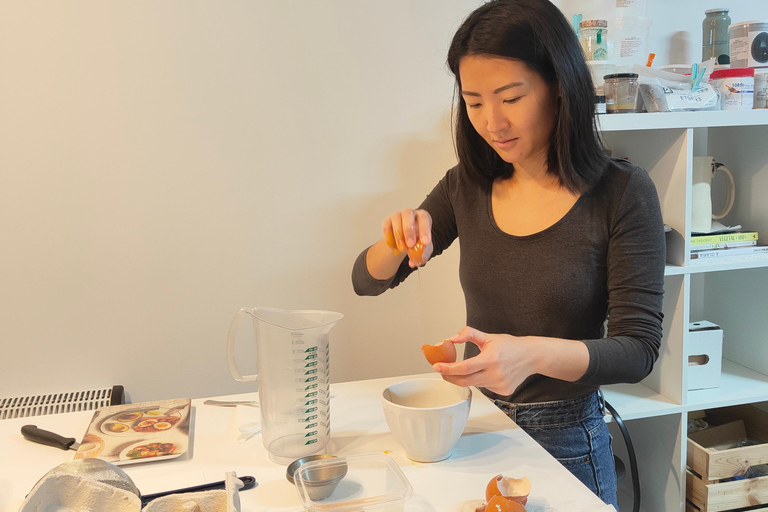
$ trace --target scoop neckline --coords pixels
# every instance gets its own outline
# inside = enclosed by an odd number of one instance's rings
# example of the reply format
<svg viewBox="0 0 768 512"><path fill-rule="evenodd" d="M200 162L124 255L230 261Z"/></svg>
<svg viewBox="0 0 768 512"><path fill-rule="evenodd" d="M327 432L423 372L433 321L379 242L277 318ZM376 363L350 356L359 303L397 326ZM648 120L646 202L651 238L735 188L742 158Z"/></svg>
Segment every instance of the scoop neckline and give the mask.
<svg viewBox="0 0 768 512"><path fill-rule="evenodd" d="M582 193L576 201L564 215L554 223L540 231L526 235L516 235L508 233L501 229L497 223L493 214L492 205L492 194L493 180L486 187L486 206L488 218L493 229L498 233L508 238L519 240L531 240L545 236L552 232L557 230L572 216L583 200L589 193L589 191Z"/></svg>

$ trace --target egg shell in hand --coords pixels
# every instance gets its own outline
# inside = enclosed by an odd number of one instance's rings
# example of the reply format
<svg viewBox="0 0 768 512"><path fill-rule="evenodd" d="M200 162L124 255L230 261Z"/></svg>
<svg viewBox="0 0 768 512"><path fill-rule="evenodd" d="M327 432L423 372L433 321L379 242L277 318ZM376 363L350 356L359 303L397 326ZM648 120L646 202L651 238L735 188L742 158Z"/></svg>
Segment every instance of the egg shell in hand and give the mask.
<svg viewBox="0 0 768 512"><path fill-rule="evenodd" d="M439 362L448 363L452 363L456 362L457 354L454 344L449 340L445 340L435 345L424 344L421 348L424 355L428 362L432 365Z"/></svg>
<svg viewBox="0 0 768 512"><path fill-rule="evenodd" d="M423 259L424 245L418 240L413 247L407 248L407 253L410 259L420 265L423 263Z"/></svg>

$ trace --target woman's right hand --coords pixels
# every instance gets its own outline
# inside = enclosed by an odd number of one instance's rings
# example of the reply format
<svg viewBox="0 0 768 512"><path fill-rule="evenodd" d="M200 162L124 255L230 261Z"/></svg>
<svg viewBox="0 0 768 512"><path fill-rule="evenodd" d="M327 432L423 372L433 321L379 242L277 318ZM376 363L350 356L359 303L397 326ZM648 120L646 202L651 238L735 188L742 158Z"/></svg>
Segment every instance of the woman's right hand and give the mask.
<svg viewBox="0 0 768 512"><path fill-rule="evenodd" d="M413 268L424 265L429 259L433 252L433 246L431 236L432 219L429 213L425 210L406 209L402 211L394 213L383 221L382 227L385 241L388 247L396 254L407 252L409 259L409 266Z"/></svg>

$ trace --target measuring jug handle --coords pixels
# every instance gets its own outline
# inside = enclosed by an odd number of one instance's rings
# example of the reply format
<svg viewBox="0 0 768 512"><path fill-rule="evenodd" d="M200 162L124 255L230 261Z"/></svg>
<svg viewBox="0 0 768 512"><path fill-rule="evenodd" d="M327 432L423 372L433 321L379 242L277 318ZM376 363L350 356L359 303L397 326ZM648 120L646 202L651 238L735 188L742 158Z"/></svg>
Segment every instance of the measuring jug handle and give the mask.
<svg viewBox="0 0 768 512"><path fill-rule="evenodd" d="M227 359L230 371L234 379L240 382L250 382L258 380L258 374L247 375L243 376L236 362L235 349L235 345L236 335L243 321L251 316L250 308L241 308L237 313L231 322L228 334L226 349Z"/></svg>
<svg viewBox="0 0 768 512"><path fill-rule="evenodd" d="M720 213L711 215L714 220L719 220L725 217L733 207L735 199L735 184L733 176L730 170L723 165L716 162L714 172L720 171L724 173L726 177L727 189L727 194L726 203L723 209Z"/></svg>

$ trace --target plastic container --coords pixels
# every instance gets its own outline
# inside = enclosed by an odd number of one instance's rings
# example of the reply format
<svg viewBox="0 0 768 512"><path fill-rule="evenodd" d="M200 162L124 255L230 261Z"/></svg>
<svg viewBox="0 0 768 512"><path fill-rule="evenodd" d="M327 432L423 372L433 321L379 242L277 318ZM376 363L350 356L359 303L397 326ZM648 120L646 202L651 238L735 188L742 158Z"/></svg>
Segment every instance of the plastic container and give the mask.
<svg viewBox="0 0 768 512"><path fill-rule="evenodd" d="M768 21L750 21L733 24L729 26L728 30L730 59L732 68L761 67L768 67Z"/></svg>
<svg viewBox="0 0 768 512"><path fill-rule="evenodd" d="M729 49L728 27L732 23L729 14L729 9L725 8L718 8L705 10L705 18L702 23L702 63L714 57L716 64L730 64Z"/></svg>
<svg viewBox="0 0 768 512"><path fill-rule="evenodd" d="M602 87L604 83L604 76L615 73L615 64L610 61L604 61L588 60L587 64L590 70L594 88Z"/></svg>
<svg viewBox="0 0 768 512"><path fill-rule="evenodd" d="M616 0L615 4L617 15L621 17L640 17L646 15L646 8L647 4L646 0Z"/></svg>
<svg viewBox="0 0 768 512"><path fill-rule="evenodd" d="M720 92L721 100L721 110L745 110L753 108L754 98L754 76L755 70L752 68L740 68L736 69L726 69L714 71L710 76L710 83Z"/></svg>
<svg viewBox="0 0 768 512"><path fill-rule="evenodd" d="M258 386L263 444L273 462L286 465L295 459L321 452L330 440L329 332L344 315L329 311L307 310L296 311L265 307L240 309L231 322L226 345L227 359L232 377L241 382L258 381ZM257 374L243 376L236 362L235 343L240 325L248 319L252 320Z"/></svg>
<svg viewBox="0 0 768 512"><path fill-rule="evenodd" d="M768 76L768 69L763 70L755 70L754 79L754 98L753 109L763 109L768 108L768 82L767 84Z"/></svg>
<svg viewBox="0 0 768 512"><path fill-rule="evenodd" d="M645 65L649 54L648 45L650 27L652 23L649 17L625 17L623 18L616 18L612 23L613 55L612 60L616 63L618 71L629 71L634 64Z"/></svg>
<svg viewBox="0 0 768 512"><path fill-rule="evenodd" d="M638 74L634 73L619 73L605 76L604 90L606 102L606 107L607 113L627 113L636 112L636 103L638 87Z"/></svg>
<svg viewBox="0 0 768 512"><path fill-rule="evenodd" d="M313 512L402 512L405 507L405 501L413 495L413 488L401 470L389 456L381 453L369 453L357 455L318 460L301 465L294 475L295 484L305 510ZM313 499L310 495L313 479L312 475L321 472L339 473L342 466L346 466L346 473L330 495L321 499Z"/></svg>
<svg viewBox="0 0 768 512"><path fill-rule="evenodd" d="M683 75L690 75L692 72L692 64L670 64L668 65L664 65L659 68L661 70Z"/></svg>
<svg viewBox="0 0 768 512"><path fill-rule="evenodd" d="M579 32L578 37L586 60L602 61L608 59L608 32L606 20L586 20L579 23Z"/></svg>

